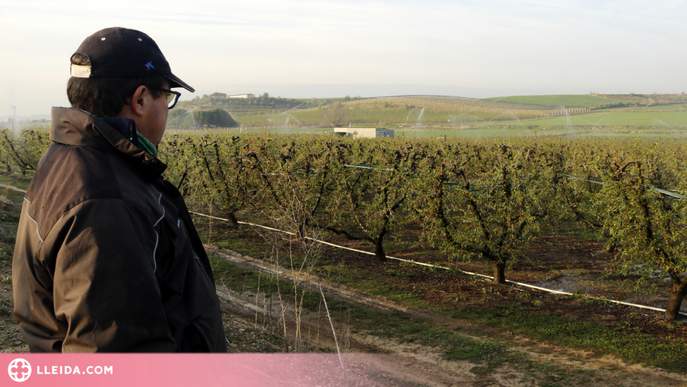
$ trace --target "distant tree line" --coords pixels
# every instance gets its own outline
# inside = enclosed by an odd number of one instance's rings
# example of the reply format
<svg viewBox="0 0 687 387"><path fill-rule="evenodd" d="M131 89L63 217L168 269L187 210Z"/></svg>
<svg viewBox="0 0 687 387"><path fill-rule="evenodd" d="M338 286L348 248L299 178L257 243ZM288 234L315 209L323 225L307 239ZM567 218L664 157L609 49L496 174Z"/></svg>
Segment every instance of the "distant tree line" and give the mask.
<svg viewBox="0 0 687 387"><path fill-rule="evenodd" d="M237 110L269 110L273 109L282 110L287 110L300 105L308 104L307 101L277 97L278 98L270 97L267 92L257 97L241 98L215 98L205 95L196 98L190 101L183 101L178 105L183 108L195 108L205 106L218 106L232 111Z"/></svg>
<svg viewBox="0 0 687 387"><path fill-rule="evenodd" d="M628 107L632 106L635 107L639 106L639 103L635 102L631 102L627 101L629 102L621 102L611 103L601 104L591 109L594 110L604 109L617 108Z"/></svg>
<svg viewBox="0 0 687 387"><path fill-rule="evenodd" d="M281 112L296 108L302 109L315 108L325 108L333 103L347 102L361 99L361 97L354 97L346 96L342 98L324 99L313 98L309 99L296 99L276 97L271 97L267 92L257 97L239 98L222 98L212 97L208 95L199 96L190 101L181 101L178 106L186 110L198 109L207 110L211 108L218 107L229 111L238 116L245 115L267 114L272 113Z"/></svg>
<svg viewBox="0 0 687 387"><path fill-rule="evenodd" d="M177 108L170 111L168 119L167 127L174 129L191 129L214 128L226 128L239 127L239 124L229 112L221 108L216 108L205 110L194 110L190 112L184 109Z"/></svg>
<svg viewBox="0 0 687 387"><path fill-rule="evenodd" d="M639 105L646 106L653 106L677 104L687 102L687 95L683 92L679 94L660 94L656 93L650 94L639 94L635 93L625 94L606 94L602 95L596 94L592 94L597 96L619 100L626 100L627 106ZM598 106L597 109L602 107Z"/></svg>

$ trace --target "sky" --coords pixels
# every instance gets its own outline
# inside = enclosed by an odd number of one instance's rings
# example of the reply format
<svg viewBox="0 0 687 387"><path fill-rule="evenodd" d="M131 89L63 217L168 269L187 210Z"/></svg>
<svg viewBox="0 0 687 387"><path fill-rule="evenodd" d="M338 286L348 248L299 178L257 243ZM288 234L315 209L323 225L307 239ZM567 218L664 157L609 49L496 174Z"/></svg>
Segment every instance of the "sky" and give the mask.
<svg viewBox="0 0 687 387"><path fill-rule="evenodd" d="M478 98L514 95L613 93L679 93L687 90L687 1L654 0L650 1L462 0L445 1L365 0L283 0L220 1L208 0L120 0L0 0L0 118L49 115L51 106L69 106L65 91L69 73L69 58L86 36L106 27L119 26L141 30L151 36L160 46L175 74L196 89L195 95L182 90L182 100L217 92L232 94L254 93L292 98L367 97L418 94L443 95Z"/></svg>

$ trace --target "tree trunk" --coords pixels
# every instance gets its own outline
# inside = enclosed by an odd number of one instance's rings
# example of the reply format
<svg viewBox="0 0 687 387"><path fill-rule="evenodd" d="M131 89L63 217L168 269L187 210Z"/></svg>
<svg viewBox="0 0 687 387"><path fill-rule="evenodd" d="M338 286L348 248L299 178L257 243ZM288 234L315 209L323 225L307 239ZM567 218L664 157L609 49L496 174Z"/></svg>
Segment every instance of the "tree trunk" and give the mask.
<svg viewBox="0 0 687 387"><path fill-rule="evenodd" d="M687 294L687 280L682 281L678 278L673 277L671 284L671 288L670 295L667 308L665 314L665 319L670 320L674 320L678 319L681 306L683 299Z"/></svg>
<svg viewBox="0 0 687 387"><path fill-rule="evenodd" d="M236 218L234 213L230 211L227 211L227 217L230 221L230 225L235 228L239 228L239 224L237 218Z"/></svg>
<svg viewBox="0 0 687 387"><path fill-rule="evenodd" d="M307 222L304 218L303 221L298 221L298 228L297 226L298 235L299 239L304 240L306 237L306 222Z"/></svg>
<svg viewBox="0 0 687 387"><path fill-rule="evenodd" d="M503 284L506 282L505 277L505 272L506 262L504 261L494 261L494 278L493 283Z"/></svg>
<svg viewBox="0 0 687 387"><path fill-rule="evenodd" d="M375 240L375 255L377 259L381 262L385 262L387 258L386 257L383 246L383 236L381 236Z"/></svg>
<svg viewBox="0 0 687 387"><path fill-rule="evenodd" d="M375 254L377 259L381 262L385 262L387 258L386 257L383 246L383 240L386 233L387 232L386 227L383 227L381 231L375 239L374 241L375 245Z"/></svg>

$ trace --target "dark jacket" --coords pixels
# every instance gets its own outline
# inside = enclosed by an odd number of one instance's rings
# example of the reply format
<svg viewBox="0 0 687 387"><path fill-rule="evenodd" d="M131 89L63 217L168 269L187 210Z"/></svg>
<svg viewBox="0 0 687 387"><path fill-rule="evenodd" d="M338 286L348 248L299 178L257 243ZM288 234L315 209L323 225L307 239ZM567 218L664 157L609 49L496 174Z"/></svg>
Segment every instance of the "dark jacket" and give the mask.
<svg viewBox="0 0 687 387"><path fill-rule="evenodd" d="M193 352L198 351L227 352L220 309L209 261L181 196L174 186L160 177L166 166L154 157L140 149L102 120L84 111L64 108L53 108L51 135L53 143L42 157L26 195L19 224L13 263L14 315L32 352Z"/></svg>

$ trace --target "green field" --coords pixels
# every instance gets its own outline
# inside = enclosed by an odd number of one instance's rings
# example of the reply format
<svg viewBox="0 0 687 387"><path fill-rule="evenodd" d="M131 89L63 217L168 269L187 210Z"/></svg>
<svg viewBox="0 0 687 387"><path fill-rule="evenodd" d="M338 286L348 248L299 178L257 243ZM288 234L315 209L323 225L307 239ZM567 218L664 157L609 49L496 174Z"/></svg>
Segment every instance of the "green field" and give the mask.
<svg viewBox="0 0 687 387"><path fill-rule="evenodd" d="M624 137L637 138L658 138L687 139L687 130L678 131L674 130L664 130L660 129L652 130L612 129L606 128L584 129L577 127L566 128L564 127L548 129L535 128L531 129L524 128L520 129L475 128L471 129L447 130L396 131L396 137L420 138L462 138L467 139L509 137L607 137L620 138Z"/></svg>
<svg viewBox="0 0 687 387"><path fill-rule="evenodd" d="M499 125L514 125L537 126L541 127L546 126L583 126L602 127L624 126L662 128L669 129L682 130L687 129L687 111L671 112L659 112L649 111L647 112L606 112L567 117L562 117L551 119L500 122Z"/></svg>
<svg viewBox="0 0 687 387"><path fill-rule="evenodd" d="M687 105L678 105L655 106L643 107L629 107L617 108L599 109L595 112L616 111L621 111L626 112L624 111L641 112L666 112L679 111L684 109Z"/></svg>
<svg viewBox="0 0 687 387"><path fill-rule="evenodd" d="M503 102L530 104L553 106L564 106L569 107L573 106L588 107L594 107L605 104L614 103L624 103L628 102L627 100L615 99L610 99L588 95L537 95L533 96L516 96L489 98L487 100Z"/></svg>

